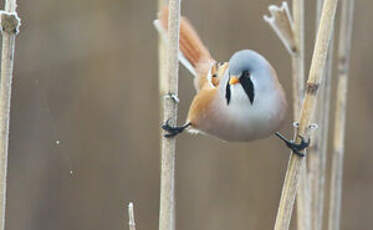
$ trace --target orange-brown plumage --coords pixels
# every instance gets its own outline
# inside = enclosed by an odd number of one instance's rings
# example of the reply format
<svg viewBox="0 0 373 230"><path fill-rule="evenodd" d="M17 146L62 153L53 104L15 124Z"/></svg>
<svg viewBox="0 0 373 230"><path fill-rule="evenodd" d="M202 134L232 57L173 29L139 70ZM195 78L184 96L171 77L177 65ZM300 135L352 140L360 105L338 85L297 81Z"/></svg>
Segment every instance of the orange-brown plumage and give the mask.
<svg viewBox="0 0 373 230"><path fill-rule="evenodd" d="M198 129L201 125L202 124L206 124L206 119L212 119L208 117L208 114L211 114L212 110L213 102L215 98L217 92L217 88L211 88L207 89L208 88L205 89L200 91L194 98L189 109L187 120L187 122L191 123L193 127Z"/></svg>
<svg viewBox="0 0 373 230"><path fill-rule="evenodd" d="M195 70L197 74L195 81L195 86L198 91L206 85L207 81L206 77L208 72L211 67L216 61L212 58L210 53L199 37L197 33L193 27L185 17L181 17L180 26L180 49L183 54L187 60L191 63ZM159 16L160 21L163 28L167 30L168 26L168 8L164 7Z"/></svg>
<svg viewBox="0 0 373 230"><path fill-rule="evenodd" d="M198 92L192 102L188 114L187 121L191 123L194 128L199 129L201 125L211 123L206 119L212 119L207 116L212 113L213 106L213 102L217 94L217 87L225 72L228 66L228 62L220 63L216 62L211 56L211 54L203 43L195 30L186 17L181 17L180 24L180 49L184 56L191 64L195 70L197 75L195 79L195 87ZM164 7L162 11L160 12L159 17L162 27L167 31L168 25L168 8ZM211 78L209 80L208 78L209 73Z"/></svg>
<svg viewBox="0 0 373 230"><path fill-rule="evenodd" d="M286 99L282 87L278 81L276 73L270 64L264 57L252 50L242 50L235 53L228 62L216 62L207 49L192 26L185 17L181 17L180 26L180 51L184 54L178 58L183 65L195 76L194 83L197 92L191 104L185 125L178 127L170 127L167 122L163 127L168 132L167 137L176 135L188 127L206 134L212 135L227 141L249 141L269 136L278 130L284 119L286 111ZM168 29L168 10L166 6L160 14L156 25L163 34Z"/></svg>

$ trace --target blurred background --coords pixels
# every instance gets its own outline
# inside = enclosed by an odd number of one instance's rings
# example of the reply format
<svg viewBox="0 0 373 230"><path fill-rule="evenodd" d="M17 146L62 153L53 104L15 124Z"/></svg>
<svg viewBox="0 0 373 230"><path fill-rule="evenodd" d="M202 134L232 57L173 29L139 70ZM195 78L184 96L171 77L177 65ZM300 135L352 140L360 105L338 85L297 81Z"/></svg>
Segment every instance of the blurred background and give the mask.
<svg viewBox="0 0 373 230"><path fill-rule="evenodd" d="M119 0L40 0L36 1L19 1L18 11L23 23L16 44L13 98L12 102L7 203L7 229L127 229L127 203L134 200L137 226L139 230L158 229L160 166L159 137L160 128L158 84L157 34L152 24L157 12L157 1ZM211 137L184 134L178 138L176 168L177 230L198 229L272 229L287 164L289 152L282 142L273 137L251 143L234 144L222 142ZM356 1L348 106L346 149L343 188L342 229L368 229L372 224L373 197L371 136L373 111L372 89L373 32L367 24L372 18L370 1ZM189 17L216 59L225 61L238 49L250 48L262 53L274 66L287 93L287 98L291 102L291 63L287 52L272 30L262 19L269 4L281 4L279 0L258 0L206 1L189 0L182 3L182 14ZM185 119L188 107L195 92L190 74L180 67L180 93L179 123ZM312 53L314 31L314 1L306 1L306 33L307 71ZM282 131L286 136L291 137L292 111L288 112L288 128Z"/></svg>

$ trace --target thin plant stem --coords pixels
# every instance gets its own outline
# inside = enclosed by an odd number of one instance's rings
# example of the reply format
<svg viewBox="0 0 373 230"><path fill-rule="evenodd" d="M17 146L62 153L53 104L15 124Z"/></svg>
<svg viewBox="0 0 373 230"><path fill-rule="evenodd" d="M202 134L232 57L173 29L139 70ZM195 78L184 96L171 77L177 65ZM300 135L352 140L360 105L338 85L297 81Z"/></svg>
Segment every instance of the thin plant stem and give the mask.
<svg viewBox="0 0 373 230"><path fill-rule="evenodd" d="M166 48L165 43L161 34L159 32L158 37L158 65L159 63L158 74L159 78L158 79L159 92L160 96L167 94L167 87L166 89L167 84L167 80L166 57ZM162 12L161 11L167 3L167 0L158 0L158 12ZM163 111L160 111L162 117Z"/></svg>
<svg viewBox="0 0 373 230"><path fill-rule="evenodd" d="M132 202L130 202L128 206L128 212L129 220L128 224L129 226L129 230L136 230L136 227L134 215L134 206Z"/></svg>
<svg viewBox="0 0 373 230"><path fill-rule="evenodd" d="M318 230L322 229L323 217L324 201L325 173L327 154L328 133L329 127L329 120L331 96L331 90L333 50L333 31L329 49L324 74L323 81L320 85L320 92L318 98L318 104L316 110L315 123L319 125L320 129L316 132L312 133L311 139L312 137L313 142L309 152L309 176L311 187L311 229ZM316 10L316 30L321 16L321 8L323 0L318 0Z"/></svg>
<svg viewBox="0 0 373 230"><path fill-rule="evenodd" d="M296 44L295 34L294 29L294 24L288 8L287 2L283 1L281 6L269 5L268 9L270 13L270 16L264 15L263 17L264 21L268 23L282 42L290 55L296 55L297 49L299 49Z"/></svg>
<svg viewBox="0 0 373 230"><path fill-rule="evenodd" d="M308 154L309 156L309 176L311 191L311 229L319 230L322 229L324 205L325 184L327 153L327 148L329 124L329 120L331 96L332 65L333 53L333 37L329 49L324 76L325 81L321 84L320 93L318 100L319 102L316 109L315 123L319 125L320 129L316 132L312 133L311 138L313 142Z"/></svg>
<svg viewBox="0 0 373 230"><path fill-rule="evenodd" d="M2 42L1 70L0 89L0 230L5 230L6 192L6 186L8 159L9 124L10 118L11 95L13 71L13 66L16 34L20 23L18 16L16 16L16 0L5 0L5 12L2 12L1 17L1 24L3 29L2 33L3 37Z"/></svg>
<svg viewBox="0 0 373 230"><path fill-rule="evenodd" d="M304 0L293 0L293 4L292 7L294 27L293 27L296 49L292 56L293 88L293 116L295 120L298 120L301 107L304 95L304 84L305 86L304 71L305 40L304 31ZM307 177L307 171L305 166L301 173L301 178L297 195L297 225L299 230L310 230L310 198L309 185Z"/></svg>
<svg viewBox="0 0 373 230"><path fill-rule="evenodd" d="M305 40L304 33L304 0L293 0L293 7L294 29L294 35L296 46L296 51L292 57L293 84L294 111L294 119L298 119L299 113L301 108L304 95L304 86L305 82L304 73L304 62L305 48L304 44Z"/></svg>
<svg viewBox="0 0 373 230"><path fill-rule="evenodd" d="M338 49L338 77L337 92L334 133L333 151L331 172L330 193L329 215L328 230L340 230L340 225L341 197L342 193L342 185L343 165L345 133L346 115L347 94L348 78L349 65L351 45L351 41L353 22L354 0L342 0L342 9L340 25L340 29Z"/></svg>
<svg viewBox="0 0 373 230"><path fill-rule="evenodd" d="M320 26L319 27L309 74L306 87L306 94L301 109L299 126L297 129L297 137L296 142L300 144L301 140L300 136L308 136L308 131L314 114L316 103L316 98L319 86L322 79L323 73L325 66L329 43L331 37L333 24L338 0L326 0L323 7ZM299 179L302 167L305 167L305 157L301 157L293 153L290 156L290 157L283 187L275 224L274 229L277 230L285 230L289 229L290 222L298 185L299 183Z"/></svg>
<svg viewBox="0 0 373 230"><path fill-rule="evenodd" d="M178 58L179 42L180 20L180 0L169 0L168 5L169 10L168 27L168 46L166 47L167 53L167 74L164 76L167 77L166 84L167 94L163 96L163 104L164 120L169 120L170 125L176 126L177 116L177 111L178 79ZM161 177L160 200L159 229L162 230L175 230L175 152L176 138L168 138L162 137L161 142Z"/></svg>

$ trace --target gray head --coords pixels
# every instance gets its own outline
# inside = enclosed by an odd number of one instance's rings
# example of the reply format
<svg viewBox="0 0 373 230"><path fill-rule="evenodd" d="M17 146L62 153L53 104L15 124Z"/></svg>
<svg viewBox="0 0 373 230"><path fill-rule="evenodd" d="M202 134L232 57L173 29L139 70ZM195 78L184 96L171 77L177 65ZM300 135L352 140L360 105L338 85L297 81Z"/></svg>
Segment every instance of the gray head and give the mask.
<svg viewBox="0 0 373 230"><path fill-rule="evenodd" d="M230 103L232 92L234 85L240 86L243 90L252 105L254 103L254 99L257 95L256 92L262 91L266 88L273 83L273 74L274 72L271 66L265 58L259 54L254 51L250 50L242 50L235 53L231 58L229 62L229 69L227 77L225 83L225 93L228 105Z"/></svg>
<svg viewBox="0 0 373 230"><path fill-rule="evenodd" d="M245 71L252 73L263 68L267 68L270 66L267 60L262 56L256 52L251 50L242 50L235 53L234 54L230 59L229 64L229 71L230 75L239 76Z"/></svg>

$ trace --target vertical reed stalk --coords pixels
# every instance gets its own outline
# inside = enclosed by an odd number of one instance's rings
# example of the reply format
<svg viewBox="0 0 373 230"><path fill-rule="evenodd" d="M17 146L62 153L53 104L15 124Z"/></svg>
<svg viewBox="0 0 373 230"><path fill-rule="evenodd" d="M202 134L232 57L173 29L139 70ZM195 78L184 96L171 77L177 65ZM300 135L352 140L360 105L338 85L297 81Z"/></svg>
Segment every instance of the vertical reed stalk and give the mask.
<svg viewBox="0 0 373 230"><path fill-rule="evenodd" d="M293 104L294 112L294 119L298 119L299 113L301 108L304 95L304 86L305 82L304 73L304 60L305 50L304 45L305 41L304 32L304 0L293 0L293 6L292 8L294 21L294 38L296 46L296 51L292 57L293 84L293 92L294 106Z"/></svg>
<svg viewBox="0 0 373 230"><path fill-rule="evenodd" d="M129 230L136 230L135 220L134 215L134 206L132 202L130 202L128 206L128 212L129 220L128 224L129 226Z"/></svg>
<svg viewBox="0 0 373 230"><path fill-rule="evenodd" d="M304 0L293 0L292 10L293 14L294 22L294 38L296 47L296 51L292 54L293 98L293 113L294 120L298 120L301 107L304 95L304 86L305 82L304 75L304 59L305 51L304 47L305 43L304 28ZM310 198L309 185L307 177L306 166L301 173L301 177L299 187L297 194L297 230L310 230Z"/></svg>
<svg viewBox="0 0 373 230"><path fill-rule="evenodd" d="M340 218L341 205L342 185L343 165L344 147L345 131L346 115L347 91L349 65L351 44L351 40L353 23L353 18L354 0L342 0L342 9L340 25L340 29L338 49L338 77L336 106L333 149L330 190L329 220L328 225L329 230L340 230Z"/></svg>
<svg viewBox="0 0 373 230"><path fill-rule="evenodd" d="M164 115L164 120L169 119L171 125L175 126L177 119L177 111L178 79L178 59L179 41L180 19L180 0L169 0L168 6L169 10L168 27L167 65L166 83L167 95L164 95L163 107ZM175 138L168 138L162 137L161 152L161 180L160 203L159 226L159 230L175 230L175 151L175 146L176 142Z"/></svg>
<svg viewBox="0 0 373 230"><path fill-rule="evenodd" d="M309 177L311 190L311 229L316 230L322 229L324 205L325 180L327 153L328 132L329 128L329 120L331 96L332 65L333 53L333 38L331 39L324 75L324 81L320 86L320 94L318 98L319 102L316 109L315 123L319 125L320 128L318 132L312 133L311 138L313 143L308 154L309 156Z"/></svg>
<svg viewBox="0 0 373 230"><path fill-rule="evenodd" d="M307 131L311 121L312 121L316 103L316 98L323 73L326 61L329 43L331 37L336 8L338 0L326 0L323 7L320 26L319 27L316 41L309 75L306 88L306 95L301 109L299 126L297 130L297 138L296 140L299 144L301 140L298 135L304 136L308 135ZM289 161L282 192L274 229L277 230L285 230L289 229L290 222L298 184L302 167L305 167L305 158L292 153Z"/></svg>
<svg viewBox="0 0 373 230"><path fill-rule="evenodd" d="M325 171L327 155L328 131L329 125L330 103L331 99L330 95L331 89L332 69L333 49L333 31L329 48L324 75L324 80L320 86L320 92L318 98L319 102L316 109L315 123L319 124L320 128L318 132L314 132L311 137L313 142L309 152L309 175L311 186L311 229L316 230L322 229L323 217L324 199ZM316 29L317 29L321 14L321 8L323 0L317 0L316 17Z"/></svg>
<svg viewBox="0 0 373 230"><path fill-rule="evenodd" d="M7 166L8 162L8 152L9 130L11 94L14 55L16 34L20 23L19 19L16 15L16 0L5 0L5 12L1 12L1 23L3 31L2 32L3 37L2 42L1 72L0 87L0 230L5 230L6 192Z"/></svg>
<svg viewBox="0 0 373 230"><path fill-rule="evenodd" d="M167 94L167 87L166 89L167 84L166 55L166 48L164 40L163 42L162 34L158 32L158 66L159 64L158 73L158 80L159 94L162 98L162 96ZM158 12L160 12L167 3L167 0L158 0ZM163 114L163 110L161 105L161 118ZM162 100L161 103L163 102Z"/></svg>

